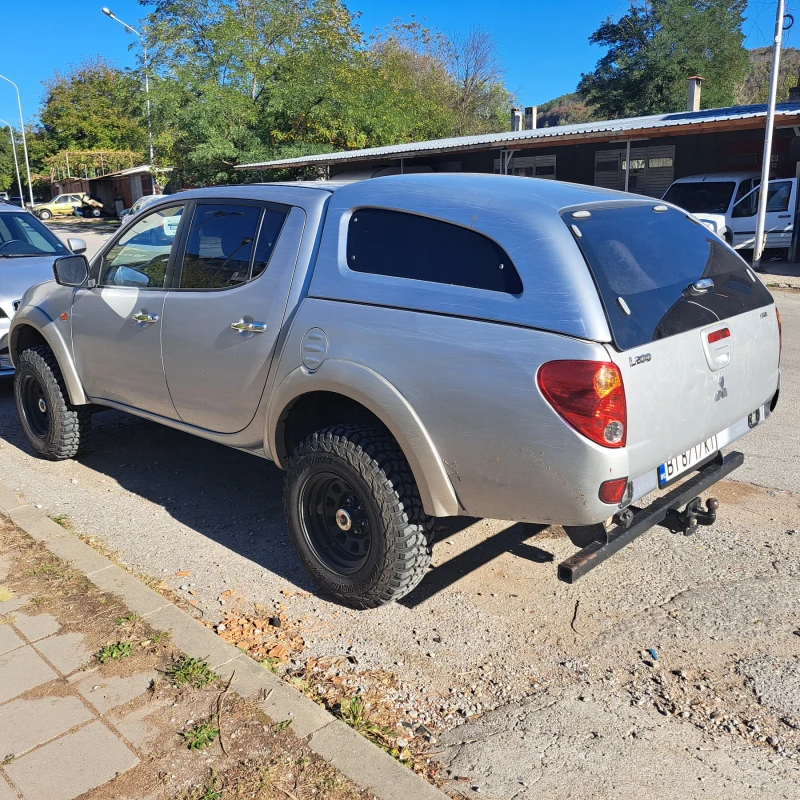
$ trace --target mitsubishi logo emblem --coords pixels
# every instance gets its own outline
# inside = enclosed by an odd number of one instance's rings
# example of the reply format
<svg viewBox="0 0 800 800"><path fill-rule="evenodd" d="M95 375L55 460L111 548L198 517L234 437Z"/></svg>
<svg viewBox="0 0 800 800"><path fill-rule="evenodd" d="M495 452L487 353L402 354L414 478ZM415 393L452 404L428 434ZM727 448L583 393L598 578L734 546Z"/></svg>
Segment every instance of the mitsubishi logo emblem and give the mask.
<svg viewBox="0 0 800 800"><path fill-rule="evenodd" d="M728 396L728 392L725 386L725 379L723 375L718 376L718 385L719 387L715 394L714 399L715 403L716 402Z"/></svg>
<svg viewBox="0 0 800 800"><path fill-rule="evenodd" d="M16 300L12 302L12 307L14 311L18 310L19 307L21 303L21 300Z"/></svg>

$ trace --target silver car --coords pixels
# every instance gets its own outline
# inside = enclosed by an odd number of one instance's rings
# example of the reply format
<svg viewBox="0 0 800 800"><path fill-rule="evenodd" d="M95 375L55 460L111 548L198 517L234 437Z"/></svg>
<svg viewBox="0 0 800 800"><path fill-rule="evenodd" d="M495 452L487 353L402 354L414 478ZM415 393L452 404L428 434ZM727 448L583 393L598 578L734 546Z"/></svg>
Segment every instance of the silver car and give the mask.
<svg viewBox="0 0 800 800"><path fill-rule="evenodd" d="M73 458L85 447L92 412L101 406L120 409L274 461L286 471L285 503L290 533L302 561L328 593L356 607L372 607L405 595L422 579L430 564L433 518L464 515L563 525L580 550L558 567L561 579L571 582L655 524L686 533L715 520L718 502L699 495L742 463L742 454L721 451L768 417L779 397L780 319L768 290L734 251L685 212L659 201L589 187L507 176L434 174L395 176L348 184L331 182L215 187L163 198L114 236L90 264L76 256L55 260L56 281L29 289L12 324L11 343L19 418L33 450L49 459ZM658 498L646 507L636 503L656 490Z"/></svg>
<svg viewBox="0 0 800 800"><path fill-rule="evenodd" d="M82 239L69 239L67 247L44 225L34 216L14 205L0 203L0 376L14 374L8 347L8 332L15 309L24 293L30 286L53 278L53 261L56 256L85 252L86 246Z"/></svg>

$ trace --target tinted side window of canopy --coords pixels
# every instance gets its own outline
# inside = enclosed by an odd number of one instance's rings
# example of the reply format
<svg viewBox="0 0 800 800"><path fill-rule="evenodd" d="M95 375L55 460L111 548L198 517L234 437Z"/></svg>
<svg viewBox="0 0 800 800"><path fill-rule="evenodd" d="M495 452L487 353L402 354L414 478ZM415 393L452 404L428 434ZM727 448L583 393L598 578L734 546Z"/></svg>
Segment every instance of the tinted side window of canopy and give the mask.
<svg viewBox="0 0 800 800"><path fill-rule="evenodd" d="M381 209L365 208L353 212L349 223L347 243L347 265L353 271L399 278L426 281L518 295L523 291L521 279L510 257L497 243L480 233L454 224L414 214Z"/></svg>

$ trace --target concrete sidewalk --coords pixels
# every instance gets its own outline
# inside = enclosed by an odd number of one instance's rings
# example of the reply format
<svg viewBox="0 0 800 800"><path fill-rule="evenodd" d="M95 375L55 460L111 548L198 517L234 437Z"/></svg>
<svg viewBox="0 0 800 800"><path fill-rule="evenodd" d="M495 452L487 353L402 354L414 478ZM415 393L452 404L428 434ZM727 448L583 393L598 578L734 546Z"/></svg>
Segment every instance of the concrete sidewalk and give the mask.
<svg viewBox="0 0 800 800"><path fill-rule="evenodd" d="M129 777L138 765L148 773L157 757L152 744L157 713L162 713L158 745L171 771L187 748L168 743L178 735L169 714L189 716L191 710L175 709L182 697L163 697L177 688L163 678L156 651L184 654L205 662L225 690L214 689L219 720L221 697L230 691L293 733L298 747L323 759L357 786L331 798L380 798L384 800L444 800L444 794L210 630L14 494L0 487L0 513L61 560L39 565L25 575L69 570L98 587L70 600L72 610L66 621L39 608L49 608L37 594L17 596L0 586L0 800L71 800L90 791L90 798L152 798L196 796L191 792L131 791ZM147 637L116 672L121 661L101 666L96 657L99 645L110 640L108 626L116 637L112 612L122 620L135 619ZM15 570L20 575L19 556L8 546L0 555L0 585ZM153 651L154 631L169 631L169 639ZM78 621L82 616L105 617L106 628ZM200 780L207 766L194 760L187 769ZM97 789L112 780L115 788ZM236 741L252 737L234 734ZM164 756L165 739L171 749Z"/></svg>

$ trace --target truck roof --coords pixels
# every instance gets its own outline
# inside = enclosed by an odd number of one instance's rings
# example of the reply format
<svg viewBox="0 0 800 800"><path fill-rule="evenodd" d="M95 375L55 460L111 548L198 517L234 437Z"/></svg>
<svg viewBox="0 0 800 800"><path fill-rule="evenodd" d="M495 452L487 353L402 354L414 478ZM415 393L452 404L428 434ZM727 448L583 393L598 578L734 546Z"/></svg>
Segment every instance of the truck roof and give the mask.
<svg viewBox="0 0 800 800"><path fill-rule="evenodd" d="M743 172L725 172L697 174L676 179L673 183L687 183L702 182L712 180L736 180L747 179L756 177L760 177L760 172L754 171L747 171Z"/></svg>

